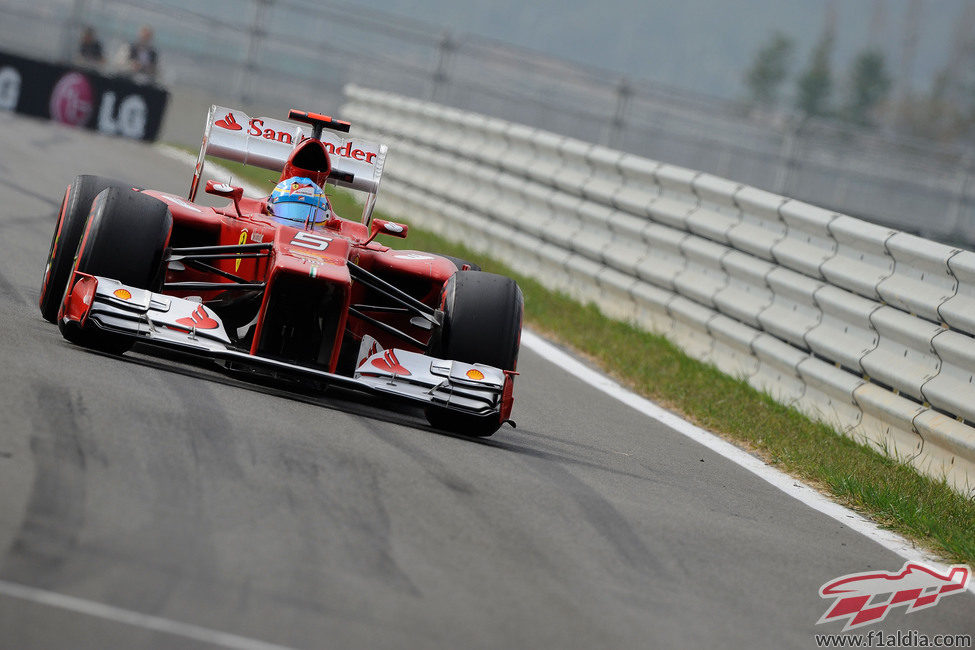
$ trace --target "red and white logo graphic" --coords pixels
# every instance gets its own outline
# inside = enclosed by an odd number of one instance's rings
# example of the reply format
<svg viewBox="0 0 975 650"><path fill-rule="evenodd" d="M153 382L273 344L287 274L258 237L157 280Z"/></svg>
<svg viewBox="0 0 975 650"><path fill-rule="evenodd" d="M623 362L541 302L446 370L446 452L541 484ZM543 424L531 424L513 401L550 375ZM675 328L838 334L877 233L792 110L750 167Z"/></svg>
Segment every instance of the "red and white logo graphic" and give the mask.
<svg viewBox="0 0 975 650"><path fill-rule="evenodd" d="M970 569L963 565L952 566L948 575L942 575L936 571L919 564L907 562L899 572L872 571L841 576L823 585L818 592L823 599L836 598L835 602L821 617L817 624L835 621L846 620L843 632L882 621L892 607L906 606L909 613L936 605L943 596L961 593L965 590L970 576Z"/></svg>
<svg viewBox="0 0 975 650"><path fill-rule="evenodd" d="M235 119L233 113L228 112L225 117L214 122L215 125L225 129L236 131L242 129L242 127Z"/></svg>
<svg viewBox="0 0 975 650"><path fill-rule="evenodd" d="M51 118L55 121L74 126L82 126L86 124L92 115L95 103L94 99L95 95L90 82L82 73L72 72L63 76L57 83L52 92L49 105Z"/></svg>
<svg viewBox="0 0 975 650"><path fill-rule="evenodd" d="M410 371L401 365L392 350L385 350L382 359L375 359L371 362L373 366L383 371L398 375L407 376L411 375Z"/></svg>
<svg viewBox="0 0 975 650"><path fill-rule="evenodd" d="M210 317L204 307L200 304L193 312L191 316L177 319L177 323L193 329L214 329L218 327L219 323Z"/></svg>
<svg viewBox="0 0 975 650"><path fill-rule="evenodd" d="M373 340L370 346L366 352L362 357L360 362L358 363L357 367L360 367L365 364L366 360L370 357L378 353L380 349L377 341Z"/></svg>

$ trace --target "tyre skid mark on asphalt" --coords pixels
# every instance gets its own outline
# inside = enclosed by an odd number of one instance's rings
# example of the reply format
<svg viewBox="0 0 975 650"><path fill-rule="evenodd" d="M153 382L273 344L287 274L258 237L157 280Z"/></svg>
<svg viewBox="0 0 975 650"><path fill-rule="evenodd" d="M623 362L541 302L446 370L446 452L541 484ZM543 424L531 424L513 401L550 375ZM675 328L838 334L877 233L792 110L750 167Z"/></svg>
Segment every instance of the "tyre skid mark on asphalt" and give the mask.
<svg viewBox="0 0 975 650"><path fill-rule="evenodd" d="M14 283L10 281L2 271L0 271L0 299L5 299L16 304L28 304L24 296Z"/></svg>
<svg viewBox="0 0 975 650"><path fill-rule="evenodd" d="M53 234L58 214L56 209L53 211L45 212L41 214L20 214L16 216L6 216L0 219L0 229L19 226L40 229Z"/></svg>
<svg viewBox="0 0 975 650"><path fill-rule="evenodd" d="M656 553L651 551L636 533L631 525L612 503L583 481L579 479L562 466L545 462L535 462L530 464L535 473L541 476L548 482L557 486L560 493L573 501L592 530L604 538L615 551L617 556L625 566L626 572L635 572L643 574L646 579L652 580L662 578L667 568L657 559L667 552L663 549Z"/></svg>
<svg viewBox="0 0 975 650"><path fill-rule="evenodd" d="M10 302L29 305L35 302L39 297L40 272L44 269L40 265L37 270L37 286L31 284L30 286L18 288L18 284L10 280L5 272L0 269L0 300L8 298ZM0 219L0 231L10 227L26 227L38 230L42 230L46 233L53 232L57 215L56 212L39 215L28 215L6 216ZM4 239L10 237L10 233L4 233ZM41 262L46 261L46 253ZM0 185L4 184L0 180Z"/></svg>
<svg viewBox="0 0 975 650"><path fill-rule="evenodd" d="M631 610L643 617L646 612L665 610L671 603L670 597L650 598L647 585L660 578L667 569L657 558L668 555L662 550L656 553L646 546L616 507L590 486L573 475L567 467L576 464L602 469L606 468L563 455L524 447L510 441L467 437L430 428L430 432L497 449L501 452L512 454L526 465L527 470L536 474L543 485L549 486L566 499L575 503L585 522L606 544L599 547L612 549L599 557L605 570L617 576L626 587L631 597L629 603ZM457 499L490 529L501 529L493 514L497 504L490 501L490 490L459 475L449 464L410 444L408 436L383 430L366 421L364 425L378 439L400 450L421 470L456 495ZM534 569L534 579L551 580L552 598L571 588L562 566L553 560L553 553L545 545L546 534L535 531L531 521L526 527L505 528L510 542ZM517 434L534 441L534 432L519 427ZM647 478L613 470L606 470L636 479ZM567 611L572 608L572 603L566 600L563 604ZM606 627L605 634L612 635L612 627ZM515 580L527 580L527 576L520 576Z"/></svg>
<svg viewBox="0 0 975 650"><path fill-rule="evenodd" d="M317 558L326 550L319 540L331 530L347 528L355 533L351 538L334 541L346 545L346 556L352 560L357 575L374 577L395 591L415 597L422 597L422 592L396 559L392 544L392 525L389 511L380 496L381 469L369 460L355 455L333 455L327 459L315 460L297 456L292 449L278 455L278 460L299 483L290 480L287 488L289 502L302 499L293 488L305 490L310 486L314 488L310 496L318 502L315 506L323 515L321 521L312 521L308 517L299 521L305 533L302 537L306 546L305 551L308 557ZM364 496L370 497L365 504L356 505L350 510L352 500L346 499L344 493L322 483L322 477L327 475L331 484L337 483ZM342 526L336 523L336 519L342 519Z"/></svg>
<svg viewBox="0 0 975 650"><path fill-rule="evenodd" d="M171 413L174 421L156 422L146 441L152 450L153 438L178 433L182 434L191 456L184 462L173 461L165 465L155 462L155 454L149 452L146 473L143 478L150 502L157 510L153 516L154 521L170 520L171 525L156 525L151 539L144 541L160 549L156 556L157 587L139 594L136 602L127 584L118 584L114 593L118 600L136 604L140 611L158 612L165 610L170 601L177 601L180 589L194 590L204 574L212 581L205 568L219 565L219 553L214 543L215 533L212 523L221 513L214 511L208 500L209 495L218 494L224 483L234 483L244 480L244 471L232 451L236 443L235 430L222 404L213 391L207 378L188 373L162 373L156 376L163 385L160 389L173 395ZM182 503L183 507L174 512L169 503ZM117 362L130 360L129 355L114 358ZM178 549L180 556L170 554L169 549Z"/></svg>
<svg viewBox="0 0 975 650"><path fill-rule="evenodd" d="M76 546L85 517L86 461L79 434L87 425L87 416L83 402L67 388L39 381L33 388L37 401L34 419L44 421L35 425L30 444L35 471L33 483L20 527L0 567L0 577L16 581L29 581L35 584L50 585L56 582L72 549ZM59 404L64 408L51 408Z"/></svg>
<svg viewBox="0 0 975 650"><path fill-rule="evenodd" d="M334 401L318 396L293 395L284 390L241 381L222 373L165 364L156 359L126 356L118 359L168 371L165 382L178 399L173 412L184 414L178 430L188 431L187 445L192 451L197 474L185 478L194 484L193 494L206 495L216 481L234 482L247 480L246 470L227 449L247 447L246 458L255 459L252 441L232 426L220 401L208 385L213 380L228 386L280 397L358 415L353 408L336 408ZM324 520L330 523L334 517L347 515L348 504L331 493L318 479L326 473L340 471L348 471L347 484L365 483L356 490L362 494L378 494L376 472L366 465L349 466L347 461L328 459L335 467L321 467L319 461L292 453L282 453L276 460L260 459L262 464L277 462L298 482L286 486L282 498L292 511L301 512L298 500L309 497L295 492L296 486L305 492L312 486L313 508L326 508ZM364 521L379 523L367 526L356 538L357 546L348 556L362 558L360 570L373 572L392 587L419 596L419 591L395 560L390 544L389 516L381 502L375 500L374 507L362 516L352 518L346 524L352 528ZM320 556L322 536L335 527L330 524L323 530L311 529L313 522L305 517L295 522L307 532L302 537L306 544L303 553L311 559ZM310 581L316 573L304 571L293 583L307 585L307 598L320 601L320 589ZM196 548L212 537L205 533L185 542L181 548ZM195 505L202 512L207 506L206 501ZM312 559L307 563L312 566L326 564ZM403 424L401 420L383 418L387 421ZM158 611L151 607L139 607L143 610ZM303 602L295 597L295 604ZM166 477L159 476L157 483Z"/></svg>
<svg viewBox="0 0 975 650"><path fill-rule="evenodd" d="M50 195L38 193L28 189L21 183L4 178L0 178L0 185L15 190L18 194L25 195L57 209L60 203L60 199L52 199ZM63 189L58 195L63 194Z"/></svg>
<svg viewBox="0 0 975 650"><path fill-rule="evenodd" d="M174 412L182 414L183 423L182 430L188 433L188 443L193 451L198 478L204 480L209 479L212 473L203 469L216 467L230 475L234 481L243 477L244 471L234 457L225 452L234 442L234 428L226 412L206 382L188 381L178 375L167 374L162 376L166 384L179 400L179 405Z"/></svg>
<svg viewBox="0 0 975 650"><path fill-rule="evenodd" d="M557 438L537 431L519 427L516 432L524 435L533 443L530 447L511 442L510 436L502 439L469 438L431 428L430 431L451 437L458 437L476 443L519 454L526 457L582 467L607 473L623 478L631 479L653 484L668 485L668 482L658 477L659 469L646 467L648 474L640 474L570 455L553 443L558 442ZM605 455L616 455L629 456L629 454L591 445L580 444L571 440L565 440L563 446L576 447Z"/></svg>
<svg viewBox="0 0 975 650"><path fill-rule="evenodd" d="M69 133L62 133L59 129L65 128L69 129L75 127L68 127L57 124L57 128L39 137L35 137L30 140L30 145L36 149L42 151L56 145L64 145L73 143L74 139Z"/></svg>
<svg viewBox="0 0 975 650"><path fill-rule="evenodd" d="M451 470L449 466L416 447L409 444L407 440L400 436L388 435L382 429L371 422L365 421L363 425L373 437L390 446L395 448L404 454L428 475L452 492L465 496L469 496L477 493L477 486ZM440 433L438 429L430 429L435 432ZM465 436L455 436L465 440ZM474 438L474 443L480 439Z"/></svg>
<svg viewBox="0 0 975 650"><path fill-rule="evenodd" d="M486 505L481 497L486 492L475 484L457 475L448 464L410 444L407 438L394 432L392 434L378 427L370 420L364 420L363 425L375 438L399 450L422 471L442 485L463 502L464 507L476 514L489 528L498 529L492 510L495 504L489 501ZM522 530L508 530L510 544L517 546L519 554L523 557L529 557L533 566L544 568L544 573L557 582L560 578L560 567L552 561L551 553L539 545L534 537ZM493 447L506 452L522 453L521 448L509 444L482 438L472 438L427 427L414 427L428 432L462 440L466 443Z"/></svg>

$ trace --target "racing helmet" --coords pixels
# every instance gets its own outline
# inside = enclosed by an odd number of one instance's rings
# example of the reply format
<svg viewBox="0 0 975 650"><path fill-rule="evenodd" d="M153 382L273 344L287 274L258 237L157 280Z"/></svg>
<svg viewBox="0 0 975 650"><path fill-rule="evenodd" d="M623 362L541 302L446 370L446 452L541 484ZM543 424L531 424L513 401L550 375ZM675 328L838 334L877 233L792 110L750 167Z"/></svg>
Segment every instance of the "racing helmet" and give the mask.
<svg viewBox="0 0 975 650"><path fill-rule="evenodd" d="M268 200L268 210L275 221L295 227L313 227L327 222L332 216L331 205L323 190L309 178L295 176L281 181L276 185Z"/></svg>

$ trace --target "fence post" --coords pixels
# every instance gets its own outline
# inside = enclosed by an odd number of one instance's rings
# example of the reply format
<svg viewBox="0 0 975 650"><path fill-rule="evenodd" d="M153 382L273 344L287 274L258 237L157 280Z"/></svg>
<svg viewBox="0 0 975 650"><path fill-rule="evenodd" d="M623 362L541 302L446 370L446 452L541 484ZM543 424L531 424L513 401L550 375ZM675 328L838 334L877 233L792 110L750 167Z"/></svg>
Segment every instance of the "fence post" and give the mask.
<svg viewBox="0 0 975 650"><path fill-rule="evenodd" d="M776 170L772 190L776 194L786 196L790 180L797 163L796 157L798 146L798 139L805 120L801 119L797 121L791 120L787 123L779 155L779 163Z"/></svg>
<svg viewBox="0 0 975 650"><path fill-rule="evenodd" d="M81 18L85 12L85 8L86 0L74 0L71 11L67 20L64 24L62 40L60 51L60 60L64 63L70 63L73 59L79 38L81 22Z"/></svg>
<svg viewBox="0 0 975 650"><path fill-rule="evenodd" d="M621 140L622 131L625 125L624 119L626 112L627 106L632 95L633 91L625 77L620 80L617 87L616 94L616 108L608 130L607 136L604 140L604 144L611 148L619 148Z"/></svg>
<svg viewBox="0 0 975 650"><path fill-rule="evenodd" d="M961 219L965 206L967 193L975 173L975 158L970 150L966 150L959 165L958 184L947 213L948 220L944 235L958 240L965 241Z"/></svg>
<svg viewBox="0 0 975 650"><path fill-rule="evenodd" d="M453 41L449 32L445 32L439 44L439 52L438 63L432 77L432 86L429 98L432 101L442 100L441 91L443 86L448 80L448 73L451 55L456 50L456 45Z"/></svg>
<svg viewBox="0 0 975 650"><path fill-rule="evenodd" d="M262 39L268 34L263 26L268 9L274 0L254 0L255 4L254 20L249 31L248 49L245 60L238 73L236 94L242 105L251 102L250 90L253 76L257 68L258 54Z"/></svg>

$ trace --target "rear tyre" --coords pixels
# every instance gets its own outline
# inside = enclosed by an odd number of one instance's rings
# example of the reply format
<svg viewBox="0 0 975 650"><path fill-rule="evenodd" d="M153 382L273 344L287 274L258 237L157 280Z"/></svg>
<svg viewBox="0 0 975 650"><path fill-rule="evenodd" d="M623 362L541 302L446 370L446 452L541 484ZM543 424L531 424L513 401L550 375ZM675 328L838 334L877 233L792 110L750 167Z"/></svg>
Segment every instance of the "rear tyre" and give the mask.
<svg viewBox="0 0 975 650"><path fill-rule="evenodd" d="M165 203L155 198L133 190L113 187L100 192L92 203L91 214L80 244L74 269L80 272L114 279L136 288L158 291L164 278L163 257L172 227L172 217ZM90 327L83 330L74 322L62 323L58 324L64 337L73 343L109 352L120 353L128 349L134 341L131 337Z"/></svg>
<svg viewBox="0 0 975 650"><path fill-rule="evenodd" d="M453 262L458 271L463 270L465 266L470 267L466 270L481 271L481 267L467 260L447 255L441 255L439 256Z"/></svg>
<svg viewBox="0 0 975 650"><path fill-rule="evenodd" d="M438 358L490 365L505 370L515 370L519 351L523 310L523 296L515 280L503 276L479 271L458 271L445 284L442 296L443 325L431 344L430 353ZM439 407L427 407L426 414L428 421L435 427L466 435L481 437L492 435L502 424L498 416L478 416L460 413Z"/></svg>
<svg viewBox="0 0 975 650"><path fill-rule="evenodd" d="M111 187L124 188L125 184L115 180L91 175L79 175L66 190L62 200L42 281L39 304L43 318L52 323L56 322L58 313L73 266L76 253L90 213L93 200L101 191Z"/></svg>

